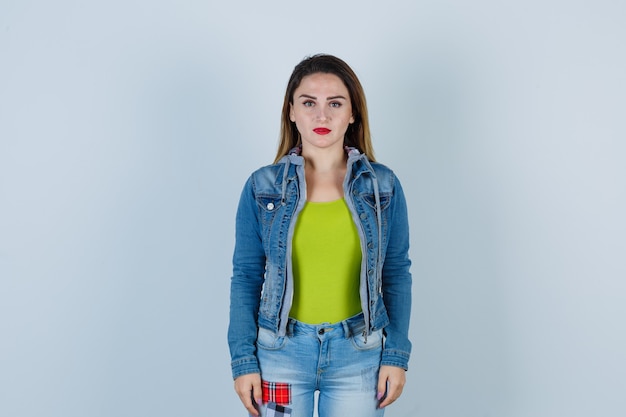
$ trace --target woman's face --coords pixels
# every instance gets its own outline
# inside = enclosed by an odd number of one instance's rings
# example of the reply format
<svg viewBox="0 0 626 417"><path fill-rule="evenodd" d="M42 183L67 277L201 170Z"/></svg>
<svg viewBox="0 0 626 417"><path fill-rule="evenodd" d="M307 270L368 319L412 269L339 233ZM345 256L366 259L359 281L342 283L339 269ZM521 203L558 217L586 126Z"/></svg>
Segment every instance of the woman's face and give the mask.
<svg viewBox="0 0 626 417"><path fill-rule="evenodd" d="M303 78L299 86L295 91L292 99L293 103L290 110L290 120L295 123L302 139L303 150L310 147L319 148L343 148L344 135L348 127L354 120L349 93L347 88L337 75L326 73L315 73Z"/></svg>

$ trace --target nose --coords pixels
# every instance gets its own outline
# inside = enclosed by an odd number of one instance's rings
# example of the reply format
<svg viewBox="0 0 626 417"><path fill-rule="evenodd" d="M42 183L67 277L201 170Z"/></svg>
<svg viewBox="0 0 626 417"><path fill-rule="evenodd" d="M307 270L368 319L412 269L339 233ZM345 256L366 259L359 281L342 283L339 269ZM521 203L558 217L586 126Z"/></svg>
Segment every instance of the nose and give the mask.
<svg viewBox="0 0 626 417"><path fill-rule="evenodd" d="M329 118L328 109L324 106L320 106L316 109L318 110L317 115L318 120L323 121L327 120Z"/></svg>

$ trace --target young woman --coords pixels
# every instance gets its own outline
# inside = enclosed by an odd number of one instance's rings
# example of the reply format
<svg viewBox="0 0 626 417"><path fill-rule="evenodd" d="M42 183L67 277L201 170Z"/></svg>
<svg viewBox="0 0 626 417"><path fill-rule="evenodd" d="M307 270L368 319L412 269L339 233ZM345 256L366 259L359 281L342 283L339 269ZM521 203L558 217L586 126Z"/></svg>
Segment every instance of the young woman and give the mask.
<svg viewBox="0 0 626 417"><path fill-rule="evenodd" d="M314 410L314 393L319 391L318 412L320 417L381 417L385 407L397 399L402 391L411 348L408 333L411 302L411 284L408 223L405 198L399 181L389 168L374 161L365 96L358 78L345 62L331 55L315 55L302 61L295 68L287 85L282 112L281 139L275 162L254 172L244 186L236 218L236 238L231 286L230 324L228 336L236 391L250 415L312 417Z"/></svg>

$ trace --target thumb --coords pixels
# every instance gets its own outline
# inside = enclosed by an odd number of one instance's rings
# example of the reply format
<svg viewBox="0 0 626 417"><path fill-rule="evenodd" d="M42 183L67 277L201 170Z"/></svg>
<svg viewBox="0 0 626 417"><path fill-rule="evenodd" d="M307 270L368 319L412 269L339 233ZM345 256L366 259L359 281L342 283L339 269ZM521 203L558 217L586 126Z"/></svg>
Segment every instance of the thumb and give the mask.
<svg viewBox="0 0 626 417"><path fill-rule="evenodd" d="M377 388L377 399L380 400L383 398L386 393L387 389L387 375L382 373L379 376Z"/></svg>
<svg viewBox="0 0 626 417"><path fill-rule="evenodd" d="M262 391L261 382L260 378L255 381L254 382L252 386L252 394L255 401L257 405L261 405L262 401Z"/></svg>

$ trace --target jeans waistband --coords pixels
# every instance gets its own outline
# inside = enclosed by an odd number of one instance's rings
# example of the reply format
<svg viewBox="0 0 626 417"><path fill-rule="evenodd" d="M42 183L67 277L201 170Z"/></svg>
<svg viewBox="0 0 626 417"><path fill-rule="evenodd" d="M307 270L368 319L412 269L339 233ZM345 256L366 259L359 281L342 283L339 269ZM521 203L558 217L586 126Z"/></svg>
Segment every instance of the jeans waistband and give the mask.
<svg viewBox="0 0 626 417"><path fill-rule="evenodd" d="M333 334L342 333L346 338L363 333L366 329L363 312L337 323L306 324L290 317L287 326L287 336L291 336L299 334L315 333L319 335L328 333Z"/></svg>

